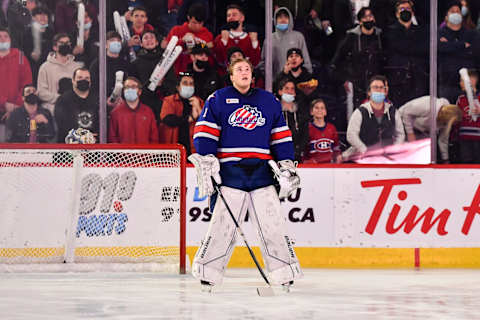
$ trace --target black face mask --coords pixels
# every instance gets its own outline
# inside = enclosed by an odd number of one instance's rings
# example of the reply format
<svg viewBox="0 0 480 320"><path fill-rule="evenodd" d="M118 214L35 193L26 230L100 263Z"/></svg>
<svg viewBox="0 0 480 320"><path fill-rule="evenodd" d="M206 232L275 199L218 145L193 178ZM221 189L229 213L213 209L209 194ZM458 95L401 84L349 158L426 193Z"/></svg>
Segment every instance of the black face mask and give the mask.
<svg viewBox="0 0 480 320"><path fill-rule="evenodd" d="M367 30L371 30L375 25L375 22L373 21L367 21L362 23L363 27Z"/></svg>
<svg viewBox="0 0 480 320"><path fill-rule="evenodd" d="M240 24L239 21L233 21L226 23L223 29L226 30L233 30L238 28Z"/></svg>
<svg viewBox="0 0 480 320"><path fill-rule="evenodd" d="M67 56L67 55L72 53L72 50L71 45L65 44L63 44L59 46L58 49L59 54L61 54L63 56Z"/></svg>
<svg viewBox="0 0 480 320"><path fill-rule="evenodd" d="M80 80L78 81L76 86L78 90L84 92L89 90L90 88L90 82L87 80Z"/></svg>
<svg viewBox="0 0 480 320"><path fill-rule="evenodd" d="M207 61L197 60L195 63L198 69L205 69L209 66L209 62Z"/></svg>
<svg viewBox="0 0 480 320"><path fill-rule="evenodd" d="M37 95L36 95L32 93L24 97L27 104L34 105L38 104L40 101Z"/></svg>
<svg viewBox="0 0 480 320"><path fill-rule="evenodd" d="M412 13L409 11L407 10L403 10L405 11L400 12L400 20L402 20L404 22L409 22L412 18Z"/></svg>

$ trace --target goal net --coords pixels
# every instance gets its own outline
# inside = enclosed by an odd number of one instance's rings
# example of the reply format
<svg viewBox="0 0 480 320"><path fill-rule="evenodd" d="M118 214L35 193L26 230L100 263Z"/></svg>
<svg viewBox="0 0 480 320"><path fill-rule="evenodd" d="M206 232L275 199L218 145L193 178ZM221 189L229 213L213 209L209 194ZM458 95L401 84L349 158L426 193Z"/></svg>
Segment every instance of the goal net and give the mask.
<svg viewBox="0 0 480 320"><path fill-rule="evenodd" d="M44 268L52 264L62 264L61 270L86 270L100 268L125 270L125 265L137 270L140 263L154 270L175 270L185 273L185 153L183 147L176 145L121 146L115 145L1 145L0 150L0 178L2 189L0 198L0 269L11 270L14 266L28 270L34 265Z"/></svg>

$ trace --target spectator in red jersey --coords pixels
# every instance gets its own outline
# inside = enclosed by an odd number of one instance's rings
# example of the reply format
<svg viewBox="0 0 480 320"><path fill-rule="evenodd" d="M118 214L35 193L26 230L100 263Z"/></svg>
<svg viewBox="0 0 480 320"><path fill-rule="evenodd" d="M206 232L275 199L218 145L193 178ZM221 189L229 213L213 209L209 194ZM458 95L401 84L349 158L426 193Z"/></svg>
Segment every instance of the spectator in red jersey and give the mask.
<svg viewBox="0 0 480 320"><path fill-rule="evenodd" d="M142 90L142 85L140 81L133 77L128 77L124 82L124 96L125 100L121 104L114 108L110 115L110 122L108 136L108 141L111 143L136 144L145 144L158 143L158 130L154 114L149 107L140 102L140 97Z"/></svg>
<svg viewBox="0 0 480 320"><path fill-rule="evenodd" d="M457 105L462 111L463 117L460 123L459 134L459 155L461 163L480 163L480 97L478 94L477 87L479 75L476 71L469 69L468 73L470 80L474 98L474 106L470 106L466 94L459 96L457 101ZM463 80L460 78L460 86L465 93L465 86Z"/></svg>
<svg viewBox="0 0 480 320"><path fill-rule="evenodd" d="M179 143L185 146L188 155L195 152L193 144L193 135L195 123L201 112L205 101L194 95L195 91L193 74L187 73L180 73L178 78L177 93L165 98L160 116L161 121L160 128L160 141L163 143Z"/></svg>
<svg viewBox="0 0 480 320"><path fill-rule="evenodd" d="M311 122L308 125L308 144L303 159L303 163L330 163L334 162L338 163L342 163L342 157L340 151L338 133L334 125L325 121L327 110L324 100L320 99L314 99L310 105L310 114L313 118Z"/></svg>
<svg viewBox="0 0 480 320"><path fill-rule="evenodd" d="M173 36L177 36L179 40L177 45L181 45L183 49L182 53L177 60L175 64L175 70L177 73L186 71L188 64L192 63L192 60L190 56L192 49L198 44L204 44L209 48L213 48L213 34L206 28L204 26L206 15L206 9L204 5L200 3L195 3L188 9L187 20L189 20L182 25L177 25L171 29L166 39L162 43L162 48L165 48Z"/></svg>
<svg viewBox="0 0 480 320"><path fill-rule="evenodd" d="M32 82L32 74L29 62L28 60L21 51L15 48L11 48L11 39L8 30L4 28L0 28L0 72L1 76L0 81L0 142L5 142L6 137L4 121L9 118L10 114L17 108L23 104L22 95L22 88L26 85Z"/></svg>
<svg viewBox="0 0 480 320"><path fill-rule="evenodd" d="M226 67L227 63L227 52L229 48L235 46L241 48L245 55L255 67L259 63L261 54L260 45L258 39L258 34L255 32L248 32L244 30L244 25L245 17L243 9L237 5L233 4L228 6L226 11L227 19L226 17L227 24L222 27L221 34L216 37L214 43L214 51L217 62Z"/></svg>
<svg viewBox="0 0 480 320"><path fill-rule="evenodd" d="M147 31L153 31L154 29L152 25L148 24L148 15L146 9L143 7L138 6L133 9L131 13L130 19L132 23L130 29L131 38L128 44L130 48L132 46L137 53L141 48L141 38L143 34Z"/></svg>

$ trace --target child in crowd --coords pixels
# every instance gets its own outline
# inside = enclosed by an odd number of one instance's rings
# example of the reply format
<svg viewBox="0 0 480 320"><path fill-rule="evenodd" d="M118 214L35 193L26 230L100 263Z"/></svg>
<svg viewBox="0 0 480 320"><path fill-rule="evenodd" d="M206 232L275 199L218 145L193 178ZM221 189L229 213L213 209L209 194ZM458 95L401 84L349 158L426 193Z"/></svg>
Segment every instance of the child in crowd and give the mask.
<svg viewBox="0 0 480 320"><path fill-rule="evenodd" d="M342 158L339 145L338 133L334 125L325 121L327 113L325 102L321 99L314 99L310 105L310 114L313 118L308 126L309 142L303 158L303 163L329 163L333 162L340 163L342 162Z"/></svg>

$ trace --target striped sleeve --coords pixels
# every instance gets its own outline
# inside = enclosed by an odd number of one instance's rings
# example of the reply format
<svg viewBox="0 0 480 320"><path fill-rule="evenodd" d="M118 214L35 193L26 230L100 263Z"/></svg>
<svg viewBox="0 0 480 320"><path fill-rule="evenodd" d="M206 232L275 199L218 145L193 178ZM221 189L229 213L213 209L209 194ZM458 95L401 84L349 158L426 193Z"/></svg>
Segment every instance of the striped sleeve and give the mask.
<svg viewBox="0 0 480 320"><path fill-rule="evenodd" d="M197 152L202 155L212 154L217 155L217 149L221 131L221 126L218 120L216 113L216 104L215 93L208 97L201 114L197 121L194 129L194 133L193 137L194 141L194 145Z"/></svg>
<svg viewBox="0 0 480 320"><path fill-rule="evenodd" d="M274 120L272 126L270 140L270 146L272 153L274 159L278 161L287 159L294 160L294 148L293 143L292 134L289 128L286 124L285 120L281 111L281 106L277 99L276 101L276 109L277 111L274 116Z"/></svg>

